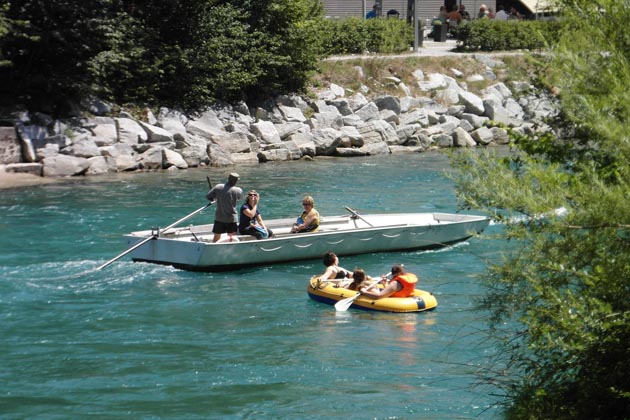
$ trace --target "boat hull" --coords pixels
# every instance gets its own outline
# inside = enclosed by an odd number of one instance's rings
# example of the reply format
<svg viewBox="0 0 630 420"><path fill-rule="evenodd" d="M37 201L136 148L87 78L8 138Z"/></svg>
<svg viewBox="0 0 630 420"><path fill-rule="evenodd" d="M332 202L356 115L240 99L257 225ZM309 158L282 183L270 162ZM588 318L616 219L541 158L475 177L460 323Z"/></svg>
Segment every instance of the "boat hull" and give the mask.
<svg viewBox="0 0 630 420"><path fill-rule="evenodd" d="M438 306L437 299L429 292L416 289L411 297L401 298L390 298L374 299L363 296L361 296L354 301L351 307L357 309L370 311L393 312L403 313L410 312L420 312L432 310ZM357 295L356 291L349 290L335 285L329 282L321 282L314 276L310 281L307 288L307 292L310 298L316 301L328 304L333 305L339 301Z"/></svg>
<svg viewBox="0 0 630 420"><path fill-rule="evenodd" d="M193 226L175 229L148 242L131 253L132 260L170 265L182 269L198 271L217 271L277 263L320 258L325 252L332 250L339 256L355 255L369 253L438 248L462 241L483 231L488 225L489 219L481 216L453 215L434 213L417 213L413 214L365 215L359 219L352 216L337 216L324 219L318 233L290 234L290 228L294 219L269 220L266 224L277 234L273 239L257 240L250 236L236 236L233 241L212 243L212 225ZM126 235L127 245L130 247L150 236L153 232L143 231Z"/></svg>

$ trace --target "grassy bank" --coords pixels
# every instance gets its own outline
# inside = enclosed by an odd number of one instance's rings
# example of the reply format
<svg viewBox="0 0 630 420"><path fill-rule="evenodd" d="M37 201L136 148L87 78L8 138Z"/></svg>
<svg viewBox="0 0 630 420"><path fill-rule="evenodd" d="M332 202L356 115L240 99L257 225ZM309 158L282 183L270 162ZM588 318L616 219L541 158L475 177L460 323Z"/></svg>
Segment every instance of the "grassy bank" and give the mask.
<svg viewBox="0 0 630 420"><path fill-rule="evenodd" d="M314 90L320 89L334 83L354 92L362 92L361 86L366 86L369 90L366 96L375 97L388 94L398 96L403 95L400 85L401 82L410 90L412 96L427 96L428 93L420 90L414 72L419 69L426 75L432 73L439 73L453 77L461 82L465 82L469 91L476 94L488 86L499 82L508 83L512 81L537 81L537 69L539 65L536 57L524 54L488 55L493 60L504 64L491 69L496 76L495 80L485 79L478 81L466 81L471 76L484 74L487 66L472 55L453 55L441 57L400 56L329 60L319 62L318 71L311 79L311 85ZM462 73L460 77L455 76L454 69ZM395 82L393 78L399 79L400 83Z"/></svg>

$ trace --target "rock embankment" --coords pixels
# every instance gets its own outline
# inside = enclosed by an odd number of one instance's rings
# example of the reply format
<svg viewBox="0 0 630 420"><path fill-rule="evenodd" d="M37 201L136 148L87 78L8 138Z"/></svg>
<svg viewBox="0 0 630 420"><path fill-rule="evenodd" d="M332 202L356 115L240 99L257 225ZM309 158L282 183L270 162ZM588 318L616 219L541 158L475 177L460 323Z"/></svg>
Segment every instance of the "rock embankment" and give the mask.
<svg viewBox="0 0 630 420"><path fill-rule="evenodd" d="M317 99L308 99L295 95L280 96L260 107L250 108L244 103L236 105L215 104L199 115L189 116L172 109L161 108L155 116L150 110L142 120L123 112L112 118L110 106L95 99L86 106L92 117L60 121L39 113L22 112L14 115L14 127L0 127L0 162L6 172L29 173L46 177L61 177L144 170L176 170L200 166L222 166L302 159L318 156L357 156L417 152L439 148L487 146L509 143L508 128L527 135L551 130L544 121L558 113L553 97L537 91L527 82L493 83L478 94L467 91L466 82L493 77L491 70L485 75L473 75L463 80L463 73L453 69L453 77L437 73L425 74L419 69L413 73L422 96L412 96L409 87L392 76L383 81L402 92L401 96L389 95L368 99L368 92L356 93L334 84L316 94Z"/></svg>

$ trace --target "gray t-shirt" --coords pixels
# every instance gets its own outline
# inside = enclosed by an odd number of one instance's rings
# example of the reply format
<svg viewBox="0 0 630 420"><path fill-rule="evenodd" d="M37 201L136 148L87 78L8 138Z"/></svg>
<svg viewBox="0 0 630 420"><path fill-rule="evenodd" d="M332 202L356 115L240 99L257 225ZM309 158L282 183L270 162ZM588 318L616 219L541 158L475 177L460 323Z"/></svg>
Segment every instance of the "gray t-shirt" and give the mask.
<svg viewBox="0 0 630 420"><path fill-rule="evenodd" d="M207 195L207 199L211 201L216 201L215 221L219 221L225 223L238 223L238 216L236 206L239 200L241 200L243 192L241 188L225 183L227 184L218 184L213 187Z"/></svg>

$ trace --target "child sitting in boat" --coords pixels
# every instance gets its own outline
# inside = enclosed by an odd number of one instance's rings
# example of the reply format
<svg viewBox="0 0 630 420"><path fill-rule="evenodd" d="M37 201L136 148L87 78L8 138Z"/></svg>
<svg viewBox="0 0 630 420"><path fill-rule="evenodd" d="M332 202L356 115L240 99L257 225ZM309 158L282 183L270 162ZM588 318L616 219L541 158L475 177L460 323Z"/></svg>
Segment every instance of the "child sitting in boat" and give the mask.
<svg viewBox="0 0 630 420"><path fill-rule="evenodd" d="M363 286L359 289L363 295L371 298L378 299L389 297L408 297L413 295L416 283L419 281L416 275L412 273L405 272L404 267L401 263L400 265L394 265L391 270L392 278L386 287L382 289L379 289L375 287L368 289L368 286Z"/></svg>

